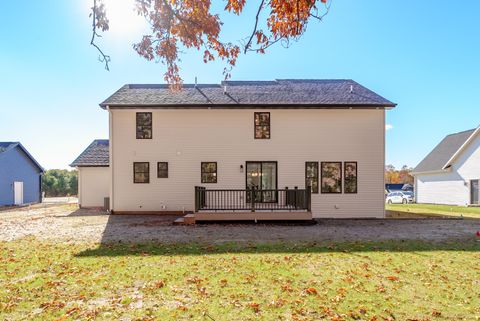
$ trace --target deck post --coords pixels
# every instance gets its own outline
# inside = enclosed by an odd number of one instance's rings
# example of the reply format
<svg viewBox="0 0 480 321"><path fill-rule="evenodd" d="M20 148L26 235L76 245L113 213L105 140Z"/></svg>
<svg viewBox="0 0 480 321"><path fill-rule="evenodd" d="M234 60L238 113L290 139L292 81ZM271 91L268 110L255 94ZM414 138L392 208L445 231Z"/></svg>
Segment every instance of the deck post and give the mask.
<svg viewBox="0 0 480 321"><path fill-rule="evenodd" d="M311 186L307 186L306 193L306 205L308 212L311 212Z"/></svg>
<svg viewBox="0 0 480 321"><path fill-rule="evenodd" d="M198 212L199 208L199 195L198 188L199 187L195 186L195 212Z"/></svg>
<svg viewBox="0 0 480 321"><path fill-rule="evenodd" d="M255 188L253 185L252 188L250 190L251 209L251 212L255 212Z"/></svg>
<svg viewBox="0 0 480 321"><path fill-rule="evenodd" d="M284 196L285 205L290 205L290 197L288 187L287 185L285 188L285 198Z"/></svg>
<svg viewBox="0 0 480 321"><path fill-rule="evenodd" d="M298 204L297 205L298 199L298 186L295 186L294 189L294 206L295 210L297 210Z"/></svg>

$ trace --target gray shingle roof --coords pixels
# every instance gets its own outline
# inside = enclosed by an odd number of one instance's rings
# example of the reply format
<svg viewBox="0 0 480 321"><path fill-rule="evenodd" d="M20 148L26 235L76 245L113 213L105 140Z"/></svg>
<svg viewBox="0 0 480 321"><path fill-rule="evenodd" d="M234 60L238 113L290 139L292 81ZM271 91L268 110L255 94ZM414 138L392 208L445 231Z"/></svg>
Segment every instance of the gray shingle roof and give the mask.
<svg viewBox="0 0 480 321"><path fill-rule="evenodd" d="M135 84L125 85L99 105L104 108L108 106L113 107L143 106L158 107L192 107L205 108L209 107L224 108L244 108L248 106L265 106L283 108L290 106L309 107L350 107L354 108L367 107L395 107L395 104L364 87L352 80L302 80L281 79L272 81L224 81L220 84L185 84L180 91L171 91L167 84L147 85Z"/></svg>
<svg viewBox="0 0 480 321"><path fill-rule="evenodd" d="M86 167L105 166L109 166L109 140L101 139L97 139L92 142L69 166L76 167Z"/></svg>
<svg viewBox="0 0 480 321"><path fill-rule="evenodd" d="M423 172L440 171L446 166L448 161L454 156L459 149L463 146L476 130L476 129L466 131L457 133L446 136L417 166L412 172Z"/></svg>

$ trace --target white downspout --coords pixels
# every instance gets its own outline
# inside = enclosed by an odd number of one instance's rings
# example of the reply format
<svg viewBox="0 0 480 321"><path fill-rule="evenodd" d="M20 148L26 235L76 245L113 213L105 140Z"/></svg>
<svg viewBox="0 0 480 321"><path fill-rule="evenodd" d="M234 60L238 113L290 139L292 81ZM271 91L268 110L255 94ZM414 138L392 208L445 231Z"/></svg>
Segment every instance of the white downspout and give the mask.
<svg viewBox="0 0 480 321"><path fill-rule="evenodd" d="M386 218L385 198L385 182L386 184L385 176L386 156L386 113L385 109L382 109L383 117L383 169L382 167L383 181L382 192L383 198L382 196L383 204L383 218Z"/></svg>
<svg viewBox="0 0 480 321"><path fill-rule="evenodd" d="M82 194L83 196L82 189L82 176L81 169L80 167L76 167L78 172L78 202L79 208L82 208Z"/></svg>

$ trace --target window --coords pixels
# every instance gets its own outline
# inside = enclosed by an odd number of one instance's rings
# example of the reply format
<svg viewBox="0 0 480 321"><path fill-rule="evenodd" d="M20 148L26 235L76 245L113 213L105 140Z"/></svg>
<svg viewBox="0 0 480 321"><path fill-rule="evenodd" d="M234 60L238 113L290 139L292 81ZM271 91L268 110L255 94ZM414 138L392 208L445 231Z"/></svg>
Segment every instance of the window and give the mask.
<svg viewBox="0 0 480 321"><path fill-rule="evenodd" d="M158 162L157 165L157 178L168 178L168 162Z"/></svg>
<svg viewBox="0 0 480 321"><path fill-rule="evenodd" d="M255 112L254 115L255 119L254 123L255 131L255 139L270 139L270 113L268 112Z"/></svg>
<svg viewBox="0 0 480 321"><path fill-rule="evenodd" d="M201 183L217 183L217 163L215 162L202 162L201 165Z"/></svg>
<svg viewBox="0 0 480 321"><path fill-rule="evenodd" d="M357 162L345 162L344 165L344 193L351 194L356 194L358 190L357 185Z"/></svg>
<svg viewBox="0 0 480 321"><path fill-rule="evenodd" d="M318 166L319 166L318 162L306 162L305 165L305 187L310 186L311 188L312 193L318 193L319 189L318 188L319 170Z"/></svg>
<svg viewBox="0 0 480 321"><path fill-rule="evenodd" d="M134 183L149 183L149 163L147 162L134 162L134 167L133 165L134 171Z"/></svg>
<svg viewBox="0 0 480 321"><path fill-rule="evenodd" d="M342 193L342 162L321 162L321 193Z"/></svg>
<svg viewBox="0 0 480 321"><path fill-rule="evenodd" d="M152 113L150 112L137 112L136 115L136 138L139 139L151 139L152 137Z"/></svg>

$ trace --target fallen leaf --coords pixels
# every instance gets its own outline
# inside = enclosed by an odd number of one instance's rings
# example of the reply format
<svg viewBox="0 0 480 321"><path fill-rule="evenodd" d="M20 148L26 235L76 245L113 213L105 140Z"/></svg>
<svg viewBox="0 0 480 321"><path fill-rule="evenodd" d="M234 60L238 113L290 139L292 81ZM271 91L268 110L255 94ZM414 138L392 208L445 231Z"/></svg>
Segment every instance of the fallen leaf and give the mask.
<svg viewBox="0 0 480 321"><path fill-rule="evenodd" d="M252 302L253 303L249 303L248 306L253 309L255 313L259 313L260 309L260 305L258 303Z"/></svg>
<svg viewBox="0 0 480 321"><path fill-rule="evenodd" d="M318 293L316 289L311 287L306 289L305 288L305 292L310 295L317 295Z"/></svg>

